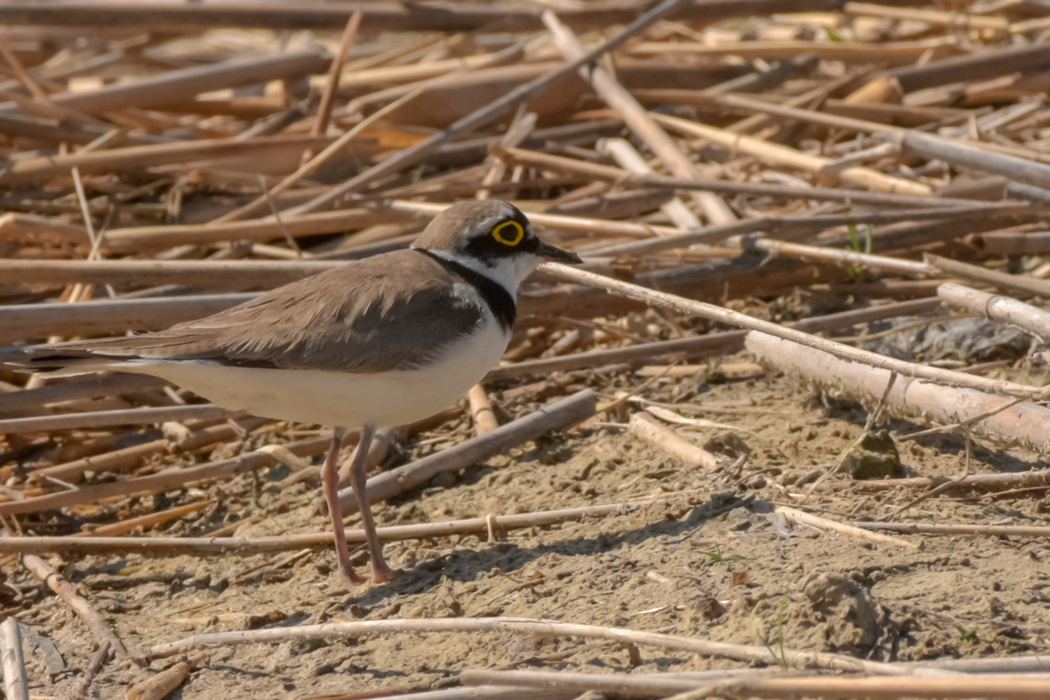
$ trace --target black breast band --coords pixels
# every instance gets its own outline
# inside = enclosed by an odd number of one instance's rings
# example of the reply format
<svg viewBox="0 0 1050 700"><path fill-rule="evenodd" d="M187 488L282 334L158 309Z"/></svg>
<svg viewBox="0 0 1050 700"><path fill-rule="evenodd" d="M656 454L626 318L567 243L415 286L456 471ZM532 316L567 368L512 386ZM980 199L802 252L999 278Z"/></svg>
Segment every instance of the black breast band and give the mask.
<svg viewBox="0 0 1050 700"><path fill-rule="evenodd" d="M516 305L514 299L504 287L490 278L460 263L439 256L428 250L417 248L416 250L426 255L437 262L450 272L461 278L476 289L493 314L500 326L505 330L509 331L515 322L516 316Z"/></svg>

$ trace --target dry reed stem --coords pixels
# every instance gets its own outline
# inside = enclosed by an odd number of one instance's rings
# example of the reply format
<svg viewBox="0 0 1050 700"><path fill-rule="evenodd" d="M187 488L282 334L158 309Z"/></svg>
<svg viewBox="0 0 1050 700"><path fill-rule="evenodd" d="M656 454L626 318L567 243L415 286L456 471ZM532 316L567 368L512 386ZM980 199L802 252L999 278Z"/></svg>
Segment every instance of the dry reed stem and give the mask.
<svg viewBox="0 0 1050 700"><path fill-rule="evenodd" d="M1041 538L1050 537L1050 527L1040 526L990 525L960 524L933 524L878 522L854 522L855 527L870 530L882 530L907 534L915 534L949 536L962 535L1004 537L1032 537Z"/></svg>
<svg viewBox="0 0 1050 700"><path fill-rule="evenodd" d="M647 113L644 109L614 77L596 64L588 64L580 67L581 76L588 80L602 99L619 113L633 133L647 145L675 176L692 180L701 174L697 167ZM554 12L548 9L542 15L542 19L553 37L555 43L568 61L577 60L587 53L569 28L562 24ZM700 192L693 196L709 220L716 225L724 225L736 221L737 217L722 200L712 193Z"/></svg>
<svg viewBox="0 0 1050 700"><path fill-rule="evenodd" d="M1039 401L1046 399L1050 392L1047 388L1021 385L908 362L857 349L713 305L649 289L555 263L545 263L540 268L564 279L601 288L611 293L642 301L648 304L673 309L683 314L695 315L764 333L788 341L809 347L842 360L897 373L905 376L951 386Z"/></svg>
<svg viewBox="0 0 1050 700"><path fill-rule="evenodd" d="M156 424L168 421L180 421L192 419L202 420L218 418L231 414L228 410L217 406L205 404L201 405L158 407L145 407L130 409L90 412L62 415L0 420L0 434L11 434L31 432L42 432L128 425Z"/></svg>
<svg viewBox="0 0 1050 700"><path fill-rule="evenodd" d="M886 409L892 416L917 418L927 424L931 422L947 426L991 413L972 426L974 434L1004 443L1025 445L1040 451L1050 449L1050 409L1028 402L1001 408L1012 403L994 394L970 387L946 386L900 376L886 398ZM849 362L829 357L818 350L764 334L754 332L745 339L745 346L764 361L780 370L801 376L808 382L873 405L883 393L893 371Z"/></svg>
<svg viewBox="0 0 1050 700"><path fill-rule="evenodd" d="M89 602L77 593L73 585L36 555L25 554L22 559L23 565L35 576L59 596L81 619L100 643L108 644L117 656L128 659L128 651L115 633Z"/></svg>
<svg viewBox="0 0 1050 700"><path fill-rule="evenodd" d="M946 273L969 281L990 284L998 288L1009 291L1035 295L1044 298L1050 298L1050 282L1018 275L1013 275L949 259L944 257L927 253L923 255L925 263Z"/></svg>
<svg viewBox="0 0 1050 700"><path fill-rule="evenodd" d="M861 539L876 544L887 544L914 550L921 549L921 546L901 539L867 531L861 528L838 522L785 506L778 506L774 511L782 515L789 521L814 527L823 530L831 530L855 539Z"/></svg>
<svg viewBox="0 0 1050 700"><path fill-rule="evenodd" d="M551 430L568 428L592 416L596 409L596 397L592 390L585 389L487 433L458 444L443 451L378 475L367 481L367 493L370 504L384 500L427 481L437 474L446 471L456 471L540 436ZM359 505L352 489L344 489L338 493L344 513L351 513L358 509Z"/></svg>
<svg viewBox="0 0 1050 700"><path fill-rule="evenodd" d="M880 192L909 194L915 196L929 195L933 191L928 185L886 175L871 168L856 166L837 168L831 160L823 157L802 153L794 149L739 134L735 134L694 122L670 116L651 113L651 117L658 123L682 133L702 138L730 149L769 161L806 171L815 175L834 178Z"/></svg>
<svg viewBox="0 0 1050 700"><path fill-rule="evenodd" d="M618 32L598 47L558 69L524 84L414 145L397 152L389 158L338 186L332 188L329 192L291 210L290 214L299 215L327 208L345 196L357 193L381 178L397 173L416 164L444 144L465 136L509 112L531 97L545 90L557 80L569 75L608 52L616 49L637 33L650 26L670 12L687 3L683 0L665 0Z"/></svg>
<svg viewBox="0 0 1050 700"><path fill-rule="evenodd" d="M473 422L476 435L479 436L490 433L499 427L492 403L482 385L478 384L471 388L467 395L471 417Z"/></svg>
<svg viewBox="0 0 1050 700"><path fill-rule="evenodd" d="M720 462L716 455L696 446L680 437L677 433L660 423L649 413L645 411L639 411L632 415L629 422L629 428L632 433L661 450L681 460L686 464L692 466L699 466L709 469L718 469Z"/></svg>
<svg viewBox="0 0 1050 700"><path fill-rule="evenodd" d="M649 673L647 678L636 679L635 674L591 674L560 672L512 671L465 671L461 676L465 684L485 684L516 685L553 689L571 689L581 692L586 691L669 697L679 700L699 700L703 698L725 696L787 698L869 698L895 700L903 697L935 700L944 699L985 697L1008 698L1015 700L1037 700L1050 691L1050 678L1006 678L993 674L957 674L941 678L924 675L906 675L871 677L811 676L777 678L755 672L723 680L706 681L683 678L662 678Z"/></svg>
<svg viewBox="0 0 1050 700"><path fill-rule="evenodd" d="M1050 312L1011 298L991 294L955 284L947 283L938 287L938 296L951 306L958 309L983 316L993 321L1013 324L1036 336L1044 342L1050 342Z"/></svg>
<svg viewBox="0 0 1050 700"><path fill-rule="evenodd" d="M19 624L15 618L11 616L6 618L0 625L0 655L2 663L5 697L9 700L29 700L28 676L26 669L22 639Z"/></svg>
<svg viewBox="0 0 1050 700"><path fill-rule="evenodd" d="M413 619L347 622L236 632L201 634L170 643L155 645L142 651L141 656L146 659L159 659L186 652L195 648L281 642L298 639L344 639L376 634L431 633L476 633L486 631L517 632L542 636L573 637L611 641L753 662L775 663L774 654L766 647L722 643L687 637L607 627L517 618L487 618ZM815 667L883 674L894 674L893 665L851 658L837 653L785 651L785 662L800 667Z"/></svg>
<svg viewBox="0 0 1050 700"><path fill-rule="evenodd" d="M0 538L0 554L44 553L59 553L69 555L86 555L112 553L157 556L248 556L329 546L334 541L331 531L252 538L216 537L139 537L97 536L93 533L79 533L73 536L17 537ZM667 503L667 498L620 503L509 515L489 515L477 518L377 528L380 539L385 542L438 538L468 534L496 537L513 530L539 527L591 517L602 517L632 512L641 507ZM351 543L366 542L364 531L347 529L347 541ZM124 523L116 523L108 527L119 528ZM197 507L206 504L189 504Z"/></svg>

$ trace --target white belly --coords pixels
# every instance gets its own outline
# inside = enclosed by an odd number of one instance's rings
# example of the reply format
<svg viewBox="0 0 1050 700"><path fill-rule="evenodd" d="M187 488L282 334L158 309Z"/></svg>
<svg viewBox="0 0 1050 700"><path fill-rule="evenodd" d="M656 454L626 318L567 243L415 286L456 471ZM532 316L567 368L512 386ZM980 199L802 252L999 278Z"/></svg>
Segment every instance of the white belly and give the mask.
<svg viewBox="0 0 1050 700"><path fill-rule="evenodd" d="M393 426L421 420L451 405L498 363L510 337L492 323L448 350L441 360L423 369L376 374L356 374L317 370L285 370L229 367L210 363L142 360L108 365L107 369L149 374L164 378L225 408L248 411L262 417L349 428L365 425Z"/></svg>

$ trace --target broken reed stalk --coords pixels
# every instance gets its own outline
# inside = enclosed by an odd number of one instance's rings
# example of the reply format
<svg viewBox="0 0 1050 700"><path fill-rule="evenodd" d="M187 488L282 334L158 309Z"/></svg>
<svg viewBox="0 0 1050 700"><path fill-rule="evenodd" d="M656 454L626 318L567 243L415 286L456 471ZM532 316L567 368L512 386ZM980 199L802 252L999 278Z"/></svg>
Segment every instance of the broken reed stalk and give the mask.
<svg viewBox="0 0 1050 700"><path fill-rule="evenodd" d="M485 669L464 669L458 677L465 687L479 688L494 685L502 687L561 689L565 692L574 692L577 696L588 691L614 694L625 697L653 697L694 690L705 683L730 680L736 678L767 677L784 673L780 668L757 668L688 672L637 673L614 673L600 674L566 671L548 671L540 670L508 671Z"/></svg>
<svg viewBox="0 0 1050 700"><path fill-rule="evenodd" d="M1013 324L1036 336L1044 342L1050 342L1050 312L1008 297L1003 297L972 289L961 285L946 283L937 288L938 296L954 308L983 316L993 321Z"/></svg>
<svg viewBox="0 0 1050 700"><path fill-rule="evenodd" d="M658 422L650 412L640 411L632 415L629 422L629 429L632 433L661 450L681 460L686 464L692 466L700 466L711 470L716 469L721 465L717 456L687 441L681 437L673 430Z"/></svg>
<svg viewBox="0 0 1050 700"><path fill-rule="evenodd" d="M1050 537L1050 527L1044 526L986 525L966 524L932 524L910 523L876 522L854 522L852 526L868 530L882 530L907 534L917 534L947 536L963 535L1001 537L1030 537L1043 538Z"/></svg>
<svg viewBox="0 0 1050 700"><path fill-rule="evenodd" d="M332 532L322 532L251 538L213 537L121 537L94 533L105 528L124 526L122 521L93 531L70 536L26 537L0 538L0 554L55 553L78 555L113 553L155 556L247 556L328 546L333 542ZM539 527L591 517L602 517L633 512L642 507L665 503L667 499L650 500L508 515L495 515L459 520L377 528L380 539L385 542L427 539L472 534L496 538L512 530ZM351 543L366 542L364 531L347 529L347 541ZM190 504L198 510L209 503ZM190 506L180 506L188 512Z"/></svg>
<svg viewBox="0 0 1050 700"><path fill-rule="evenodd" d="M831 698L895 700L902 697L931 699L990 697L1018 700L1036 700L1045 696L1050 688L1050 679L1004 678L995 674L955 674L941 678L924 675L903 675L866 678L862 677L813 676L776 678L754 672L733 678L708 681L658 677L639 679L633 674L592 674L560 672L470 670L460 674L463 684L494 684L553 689L570 689L580 692L613 693L634 696L661 696L684 700L698 700L709 697Z"/></svg>
<svg viewBox="0 0 1050 700"><path fill-rule="evenodd" d="M13 616L9 616L0 625L0 657L2 657L2 665L5 696L7 700L29 700L28 675L26 669L22 638L18 622Z"/></svg>
<svg viewBox="0 0 1050 700"><path fill-rule="evenodd" d="M596 409L597 400L593 391L585 389L519 419L442 451L368 479L366 488L370 504L386 499L421 484L442 472L460 470L530 440L534 440L551 430L568 428L592 416ZM356 511L359 506L351 488L339 491L339 499L345 514Z"/></svg>
<svg viewBox="0 0 1050 700"><path fill-rule="evenodd" d="M966 490L970 489L991 490L993 494L1002 490L1038 489L1050 487L1050 468L1025 472L988 474L972 474L960 479L952 477L917 477L863 481L853 484L854 488L863 491L882 491L900 488L916 488L931 489L951 483L951 490Z"/></svg>
<svg viewBox="0 0 1050 700"><path fill-rule="evenodd" d="M541 269L563 279L592 286L654 306L673 309L683 314L694 315L749 329L808 347L847 362L852 362L951 387L962 387L984 392L1040 401L1050 396L1050 388L1021 385L908 362L855 348L754 318L744 314L713 305L649 289L556 263L543 263Z"/></svg>
<svg viewBox="0 0 1050 700"><path fill-rule="evenodd" d="M645 109L635 99L612 75L596 64L586 64L580 67L580 76L589 81L601 98L621 116L633 133L647 145L675 176L686 179L693 179L700 175L699 169L687 155L683 153L669 136L646 113ZM542 13L542 18L559 50L569 61L578 60L586 54L586 50L568 27L561 23L556 14L551 9ZM693 195L707 217L716 225L734 223L737 217L721 198L710 192L698 192Z"/></svg>
<svg viewBox="0 0 1050 700"><path fill-rule="evenodd" d="M42 432L131 425L156 424L168 421L201 420L219 418L230 415L230 411L214 405L199 405L154 407L146 407L105 411L90 412L62 415L0 420L0 434L9 434L33 432Z"/></svg>
<svg viewBox="0 0 1050 700"><path fill-rule="evenodd" d="M428 632L442 634L494 631L530 634L547 637L572 637L617 642L751 662L776 663L776 655L766 647L715 642L696 638L608 627L519 618L498 617L490 618L404 619L330 623L248 631L200 634L170 643L155 645L140 651L140 658L152 660L184 653L196 648L282 642L300 639L324 639L339 640L379 634L395 634ZM800 668L810 667L865 672L875 674L894 674L893 664L869 661L831 653L787 650L784 654L784 661Z"/></svg>
<svg viewBox="0 0 1050 700"><path fill-rule="evenodd" d="M39 496L0 504L0 515L24 514L81 504L91 503L117 496L143 495L157 493L195 483L229 477L271 465L277 460L268 450L261 449L232 458L185 468L170 468L149 476L137 477ZM296 441L286 446L297 456L316 456L324 453L331 441L328 436Z"/></svg>
<svg viewBox="0 0 1050 700"><path fill-rule="evenodd" d="M37 556L32 554L25 554L22 559L23 565L38 579L50 588L78 615L100 643L107 643L118 657L129 658L128 651L112 629L87 600L78 594L72 584Z"/></svg>
<svg viewBox="0 0 1050 700"><path fill-rule="evenodd" d="M892 415L899 417L921 417L923 421L949 425L992 414L972 424L973 434L1008 444L1022 444L1039 451L1050 449L1050 409L1028 402L1015 405L994 394L970 388L950 387L901 376L894 383L886 399L885 408ZM871 405L879 401L894 371L850 362L830 357L816 349L761 333L750 333L745 340L745 346L765 363L798 376L815 385L834 390Z"/></svg>
<svg viewBox="0 0 1050 700"><path fill-rule="evenodd" d="M687 4L686 0L665 0L633 21L596 48L554 71L518 87L494 101L458 120L446 128L407 148L396 152L390 157L311 201L289 210L288 216L295 216L327 208L345 196L359 192L379 179L396 174L418 163L444 144L465 136L508 113L522 103L545 90L556 81L593 62L609 51L613 51L639 32L655 23L679 6Z"/></svg>
<svg viewBox="0 0 1050 700"><path fill-rule="evenodd" d="M952 276L976 282L989 284L1001 289L1008 291L1034 295L1043 298L1050 298L1050 282L1019 275L1013 275L953 260L932 254L926 253L923 260L926 264Z"/></svg>
<svg viewBox="0 0 1050 700"><path fill-rule="evenodd" d="M901 539L867 531L858 527L845 524L788 507L778 506L774 512L782 515L788 520L795 523L806 525L823 530L831 530L855 539L861 539L876 544L888 544L915 550L921 549L921 546Z"/></svg>

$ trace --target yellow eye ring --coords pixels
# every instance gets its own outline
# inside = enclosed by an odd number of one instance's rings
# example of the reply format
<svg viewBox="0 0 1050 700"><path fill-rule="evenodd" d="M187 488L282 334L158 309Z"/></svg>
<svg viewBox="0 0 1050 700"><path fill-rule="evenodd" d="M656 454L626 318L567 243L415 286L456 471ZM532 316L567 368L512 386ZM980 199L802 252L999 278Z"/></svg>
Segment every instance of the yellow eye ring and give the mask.
<svg viewBox="0 0 1050 700"><path fill-rule="evenodd" d="M525 233L523 226L515 220L509 220L498 225L492 230L492 235L495 240L505 245L513 247L518 245L523 240ZM514 230L514 234L512 238L505 238L503 231L509 227Z"/></svg>

